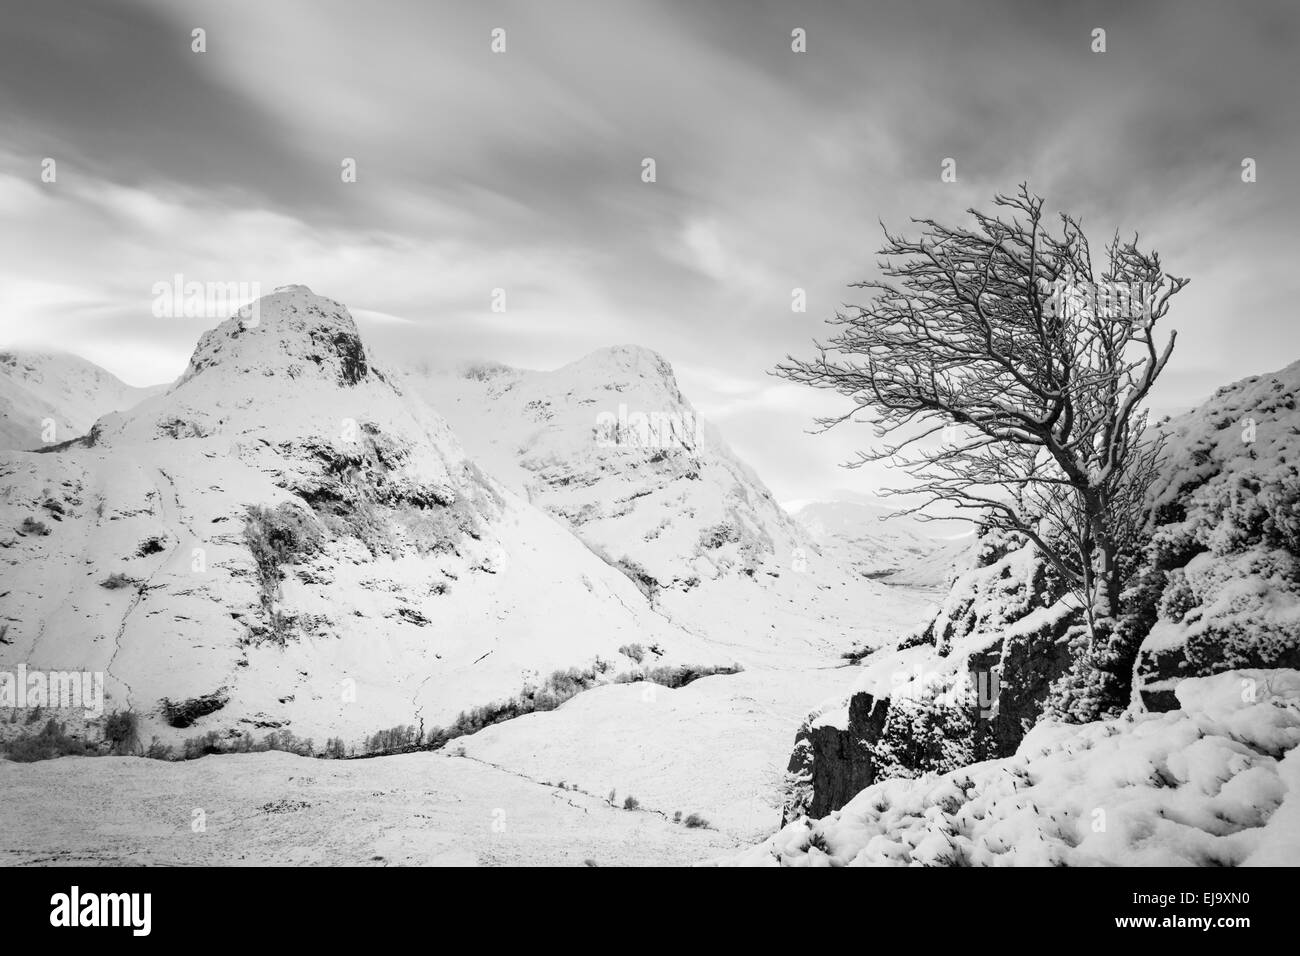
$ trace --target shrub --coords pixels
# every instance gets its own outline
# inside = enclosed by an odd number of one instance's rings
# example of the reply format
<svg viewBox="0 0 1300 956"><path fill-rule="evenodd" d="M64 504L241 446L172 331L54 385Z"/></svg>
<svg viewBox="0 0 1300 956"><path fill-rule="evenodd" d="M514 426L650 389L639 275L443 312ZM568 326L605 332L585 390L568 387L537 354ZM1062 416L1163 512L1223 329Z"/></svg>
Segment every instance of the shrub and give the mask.
<svg viewBox="0 0 1300 956"><path fill-rule="evenodd" d="M413 749L421 745L423 741L423 734L414 725L398 725L391 728L379 731L367 737L363 744L364 752L374 754Z"/></svg>
<svg viewBox="0 0 1300 956"><path fill-rule="evenodd" d="M83 741L66 735L66 726L50 718L40 732L35 734L27 734L9 741L5 747L10 759L16 762L34 762L69 755L86 755L91 752Z"/></svg>
<svg viewBox="0 0 1300 956"><path fill-rule="evenodd" d="M924 686L916 696L898 695L892 696L884 725L877 740L869 744L879 780L899 777L908 778L920 776L928 772L944 773L994 756L988 723L975 722L976 706L968 687L955 694L933 684Z"/></svg>
<svg viewBox="0 0 1300 956"><path fill-rule="evenodd" d="M636 810L640 807L639 801L633 796L629 795L625 799L623 803L623 809L631 811Z"/></svg>
<svg viewBox="0 0 1300 956"><path fill-rule="evenodd" d="M741 538L738 529L726 521L702 530L699 537L699 544L702 549L709 550L715 550L728 543L738 542Z"/></svg>
<svg viewBox="0 0 1300 956"><path fill-rule="evenodd" d="M619 649L619 653L631 659L637 663L641 663L645 657L646 651L644 647L638 643L622 645Z"/></svg>
<svg viewBox="0 0 1300 956"><path fill-rule="evenodd" d="M144 756L149 759L168 760L175 760L174 748L170 745L162 744L157 736L152 737L150 745L144 750Z"/></svg>
<svg viewBox="0 0 1300 956"><path fill-rule="evenodd" d="M139 746L139 725L138 716L132 711L115 711L106 718L103 729L104 738L111 746L112 752L119 755L133 752Z"/></svg>
<svg viewBox="0 0 1300 956"><path fill-rule="evenodd" d="M683 824L688 828L708 828L709 824L707 820L697 813L691 813L684 819Z"/></svg>
<svg viewBox="0 0 1300 956"><path fill-rule="evenodd" d="M114 572L105 579L100 582L100 586L109 590L113 590L138 586L140 582L133 578L120 572Z"/></svg>
<svg viewBox="0 0 1300 956"><path fill-rule="evenodd" d="M44 536L50 533L49 529L42 521L27 516L20 525L20 531L25 534L30 534L40 536Z"/></svg>
<svg viewBox="0 0 1300 956"><path fill-rule="evenodd" d="M643 566L629 558L625 557L614 562L613 566L632 581L652 603L659 590L660 584Z"/></svg>

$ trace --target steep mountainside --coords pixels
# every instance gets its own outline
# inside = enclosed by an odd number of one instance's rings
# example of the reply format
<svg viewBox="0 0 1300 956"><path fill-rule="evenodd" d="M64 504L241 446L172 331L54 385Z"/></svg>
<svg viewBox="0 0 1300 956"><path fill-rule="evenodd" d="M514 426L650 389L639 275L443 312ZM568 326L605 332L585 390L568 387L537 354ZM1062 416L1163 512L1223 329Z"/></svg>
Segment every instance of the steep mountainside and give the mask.
<svg viewBox="0 0 1300 956"><path fill-rule="evenodd" d="M35 449L85 434L99 417L110 412L128 409L148 397L165 390L166 386L139 388L129 386L102 368L77 356L61 353L2 351L0 355L0 449Z"/></svg>
<svg viewBox="0 0 1300 956"><path fill-rule="evenodd" d="M857 575L823 552L680 392L668 362L645 348L623 346L598 351L552 372L535 372L483 365L457 375L412 373L411 384L443 412L484 469L565 523L576 535L635 579L661 613L696 631L757 649L796 645L831 652L862 642L878 642L881 626L896 624L899 611L887 588Z"/></svg>
<svg viewBox="0 0 1300 956"><path fill-rule="evenodd" d="M166 393L101 420L87 437L40 453L0 453L0 490L7 519L0 535L5 591L0 666L105 672L110 709L129 706L144 715L148 731L175 737L206 731L289 729L299 736L358 738L398 724L445 725L464 709L538 690L555 668L579 667L607 678L639 667L618 648L641 643L652 665L732 662L655 614L634 584L542 513L486 477L465 455L444 421L373 363L346 308L300 287L287 287L261 300L259 322L235 316L201 337L184 377Z"/></svg>

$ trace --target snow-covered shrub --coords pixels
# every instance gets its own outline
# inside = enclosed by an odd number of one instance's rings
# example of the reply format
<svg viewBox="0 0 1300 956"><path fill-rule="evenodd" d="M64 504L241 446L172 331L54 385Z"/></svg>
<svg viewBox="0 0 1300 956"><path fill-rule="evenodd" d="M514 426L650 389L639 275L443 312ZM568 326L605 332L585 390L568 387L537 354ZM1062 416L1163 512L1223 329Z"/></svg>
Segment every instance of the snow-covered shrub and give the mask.
<svg viewBox="0 0 1300 956"><path fill-rule="evenodd" d="M45 536L50 534L50 530L41 520L30 517L26 517L19 527L20 533L41 536Z"/></svg>
<svg viewBox="0 0 1300 956"><path fill-rule="evenodd" d="M970 687L959 687L956 691L929 683L910 693L892 697L880 737L868 745L876 766L877 779L910 778L933 772L944 773L988 758L993 755L993 743L988 722L977 719L977 703Z"/></svg>

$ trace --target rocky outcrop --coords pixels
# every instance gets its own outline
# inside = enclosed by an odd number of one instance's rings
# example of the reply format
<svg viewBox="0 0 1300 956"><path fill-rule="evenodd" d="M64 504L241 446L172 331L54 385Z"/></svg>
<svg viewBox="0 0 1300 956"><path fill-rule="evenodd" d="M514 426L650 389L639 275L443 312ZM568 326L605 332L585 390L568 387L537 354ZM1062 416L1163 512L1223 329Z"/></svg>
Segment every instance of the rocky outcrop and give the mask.
<svg viewBox="0 0 1300 956"><path fill-rule="evenodd" d="M1149 622L1138 650L1135 674L1138 693L1148 710L1168 710L1176 705L1172 690L1184 678L1206 676L1235 668L1300 667L1300 417L1295 410L1300 384L1300 362L1280 371L1250 378L1218 390L1206 404L1161 426L1168 440L1160 478L1150 489L1151 535L1146 554L1140 612Z"/></svg>
<svg viewBox="0 0 1300 956"><path fill-rule="evenodd" d="M1135 565L1122 600L1121 618L1090 643L1078 610L1048 564L1014 540L982 539L973 567L957 577L941 608L928 624L895 647L861 661L878 676L873 686L857 688L843 711L872 714L871 725L822 717L801 727L791 761L786 818L829 812L874 780L944 769L945 762L1011 754L1043 714L1070 723L1113 717L1132 703L1151 712L1177 709L1179 682L1235 669L1300 667L1300 417L1296 410L1300 362L1285 369L1222 388L1202 406L1158 427L1165 441L1159 473L1147 494L1145 546L1130 558ZM915 692L918 681L945 688L946 699ZM880 672L905 678L881 689ZM891 746L891 735L904 732L913 739ZM889 713L900 700L907 700L906 715ZM963 749L955 742L972 735L975 746Z"/></svg>
<svg viewBox="0 0 1300 956"><path fill-rule="evenodd" d="M951 770L974 761L1013 754L1042 711L1053 684L1070 667L1070 643L1080 630L1080 615L1034 549L990 536L975 553L976 566L959 575L938 614L925 626L892 648L865 659L863 680L847 701L815 711L799 729L787 772L783 818L817 817L838 809L864 788L885 778Z"/></svg>
<svg viewBox="0 0 1300 956"><path fill-rule="evenodd" d="M876 769L870 745L879 738L888 710L888 699L877 699L866 692L852 695L848 703L847 727L841 728L830 722L820 722L817 716L810 716L799 729L787 770L787 795L781 823L801 816L819 817L841 807L859 792L876 781Z"/></svg>

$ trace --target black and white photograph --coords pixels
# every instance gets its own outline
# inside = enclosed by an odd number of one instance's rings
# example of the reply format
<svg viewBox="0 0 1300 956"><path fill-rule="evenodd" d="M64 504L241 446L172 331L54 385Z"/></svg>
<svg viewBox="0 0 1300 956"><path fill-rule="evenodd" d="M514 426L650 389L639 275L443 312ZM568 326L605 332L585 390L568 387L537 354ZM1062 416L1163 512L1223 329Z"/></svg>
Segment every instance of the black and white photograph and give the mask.
<svg viewBox="0 0 1300 956"><path fill-rule="evenodd" d="M138 938L163 925L166 884L277 886L265 867L337 872L363 890L378 868L691 868L690 883L727 892L718 867L1042 868L1013 892L1051 893L1070 869L1107 868L1117 888L1086 908L1098 932L1119 937L1165 926L1238 941L1271 913L1223 868L1300 866L1300 190L1300 6L1286 0L1044 3L1025 0L491 0L4 0L0 5L0 859L7 881L49 885L22 924ZM968 897L1001 884L954 875L942 885ZM158 891L116 896L113 875L130 872ZM880 874L841 884L856 894L886 883ZM1216 881L1167 873L1214 867Z"/></svg>

